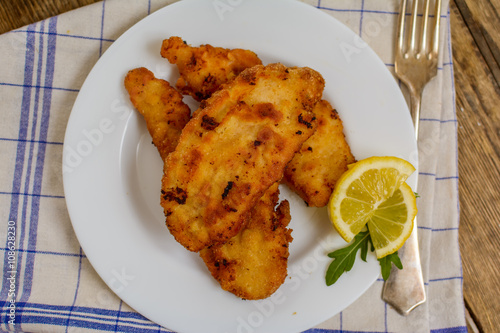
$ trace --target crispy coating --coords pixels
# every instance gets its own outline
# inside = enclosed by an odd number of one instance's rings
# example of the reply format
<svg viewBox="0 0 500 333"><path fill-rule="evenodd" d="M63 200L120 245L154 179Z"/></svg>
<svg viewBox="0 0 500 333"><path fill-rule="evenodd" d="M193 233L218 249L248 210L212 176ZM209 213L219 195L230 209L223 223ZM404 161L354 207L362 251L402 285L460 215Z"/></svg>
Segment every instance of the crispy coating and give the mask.
<svg viewBox="0 0 500 333"><path fill-rule="evenodd" d="M251 210L249 221L239 233L224 244L218 244L201 250L200 254L212 275L220 284L222 288L242 298L252 300L266 298L275 292L284 281L287 275L288 247L293 238L291 234L292 230L287 227L291 219L288 200L281 202L275 210L279 197L278 182L268 189ZM166 101L173 97L165 94L170 92L171 87L162 80L157 80L150 71L144 68L139 68L130 71L125 80L125 85L131 96L131 100L144 117L153 140L157 147L160 154L163 158L170 152L162 142L177 142L180 132L177 127L166 127L161 125L173 123L180 124L187 122L185 115L184 107L175 110L182 112L164 112ZM174 101L179 102L179 96L175 96Z"/></svg>
<svg viewBox="0 0 500 333"><path fill-rule="evenodd" d="M155 78L153 73L147 69L141 67L129 71L124 81L125 87L129 94L130 99L135 108L139 111L144 118L146 122L148 130L152 137L152 141L157 148L162 158L165 159L167 155L175 149L179 137L182 130L190 118L190 109L182 100L182 95L172 87L167 81Z"/></svg>
<svg viewBox="0 0 500 333"><path fill-rule="evenodd" d="M224 242L237 234L248 219L251 209L271 185L282 178L284 169L305 140L311 136L315 129L315 120L312 110L321 97L325 82L320 74L309 68L288 68L280 64L272 64L267 66L258 65L247 69L204 103L183 130L175 151L167 156L162 183L162 203L168 228L177 241L191 251L199 251L205 247Z"/></svg>
<svg viewBox="0 0 500 333"><path fill-rule="evenodd" d="M287 275L287 264L289 253L288 247L293 238L291 234L292 230L287 227L290 221L289 203L285 200L281 202L275 212L274 208L278 202L279 197L278 183L274 183L257 202L252 211L252 216L246 225L239 233L224 244L217 244L200 251L200 255L214 278L218 281L223 289L230 292L243 299L254 300L267 298L277 290L283 283Z"/></svg>
<svg viewBox="0 0 500 333"><path fill-rule="evenodd" d="M338 114L327 101L323 100L316 104L314 110L318 123L316 132L303 144L300 150L286 167L283 180L290 188L300 195L303 200L310 206L321 207L326 205L332 193L338 179L347 169L347 165L355 162L355 159L346 140L344 135L342 122Z"/></svg>
<svg viewBox="0 0 500 333"><path fill-rule="evenodd" d="M196 101L201 101L209 97L222 86L221 85L233 79L246 68L263 64L254 52L241 49L227 49L219 47L214 47L210 45L202 45L198 47L192 47L185 43L178 37L171 37L163 41L161 51L161 55L165 58L172 64L176 64L180 73L180 77L175 85L183 94L192 96Z"/></svg>

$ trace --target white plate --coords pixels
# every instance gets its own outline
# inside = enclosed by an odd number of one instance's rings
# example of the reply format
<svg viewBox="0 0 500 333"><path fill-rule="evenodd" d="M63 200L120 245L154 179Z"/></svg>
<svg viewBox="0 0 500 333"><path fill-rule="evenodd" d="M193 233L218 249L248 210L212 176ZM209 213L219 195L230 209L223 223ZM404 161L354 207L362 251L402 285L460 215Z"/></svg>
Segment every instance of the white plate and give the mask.
<svg viewBox="0 0 500 333"><path fill-rule="evenodd" d="M391 155L403 157L416 165L417 151L407 106L394 79L376 55L367 47L360 48L355 34L333 18L308 5L293 1L222 1L185 0L166 7L145 18L120 37L105 53L92 70L79 93L68 124L64 146L63 166L66 201L74 228L83 249L96 271L115 293L134 309L158 324L179 332L299 332L314 326L343 310L363 293L379 277L379 265L372 254L366 264L359 259L352 270L332 286L326 287L324 276L330 260L325 254L345 244L329 224L326 209L307 208L300 199L282 187L282 197L292 201L292 226L294 240L290 246L289 275L284 285L271 297L262 301L244 301L221 289L211 276L198 255L187 251L175 241L166 228L159 198L162 163L153 145L142 118L133 110L122 82L128 70L141 66L147 67L160 77L174 83L179 73L159 53L162 40L171 36L180 36L192 45L207 44L232 48L238 47L254 50L265 63L280 62L292 66L308 66L320 72L326 80L325 98L335 105L344 122L346 136L357 159L378 155ZM358 47L358 52L348 55L349 47ZM416 177L408 180L415 189Z"/></svg>

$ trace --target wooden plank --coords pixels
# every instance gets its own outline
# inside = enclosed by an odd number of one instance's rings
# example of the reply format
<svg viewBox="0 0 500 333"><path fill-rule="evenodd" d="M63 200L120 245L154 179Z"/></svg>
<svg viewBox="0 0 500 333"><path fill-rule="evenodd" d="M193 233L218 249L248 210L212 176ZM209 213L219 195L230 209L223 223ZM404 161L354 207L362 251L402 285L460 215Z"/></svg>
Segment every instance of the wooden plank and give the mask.
<svg viewBox="0 0 500 333"><path fill-rule="evenodd" d="M488 49L498 48L498 41L488 40L477 40L484 38L484 34L478 32L480 26L489 35L495 35L495 27L483 22L486 18L482 16L476 17L465 1L455 0L451 7L451 19L458 127L459 163L459 186L461 213L459 237L462 255L464 280L464 297L467 308L479 332L496 332L500 326L500 300L498 293L500 289L500 273L498 265L500 261L500 230L499 226L500 216L500 94L497 80L493 74L495 67L495 56ZM487 5L491 9L489 1L482 0L474 4L478 6ZM461 7L453 5L459 2ZM471 333L475 329L470 327ZM477 48L470 47L475 44Z"/></svg>
<svg viewBox="0 0 500 333"><path fill-rule="evenodd" d="M500 45L500 35L497 31L500 26L500 18L498 12L500 5L500 1L493 2L484 0L480 1L462 0L454 0L457 7L477 46L496 81L497 85L500 85L500 51L498 45Z"/></svg>
<svg viewBox="0 0 500 333"><path fill-rule="evenodd" d="M100 1L98 0L52 0L48 1L28 0L1 0L0 11L0 34L50 17L93 3Z"/></svg>

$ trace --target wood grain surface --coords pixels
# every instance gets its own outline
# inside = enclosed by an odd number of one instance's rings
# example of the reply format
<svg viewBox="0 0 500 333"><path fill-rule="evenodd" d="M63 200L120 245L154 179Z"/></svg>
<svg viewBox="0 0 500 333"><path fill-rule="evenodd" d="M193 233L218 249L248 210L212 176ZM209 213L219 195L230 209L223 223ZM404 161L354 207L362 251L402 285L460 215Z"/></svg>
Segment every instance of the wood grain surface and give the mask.
<svg viewBox="0 0 500 333"><path fill-rule="evenodd" d="M451 0L450 6L458 130L459 169L460 220L459 239L463 264L464 301L468 312L468 324L469 332L485 332L492 333L500 331L500 152L500 33L500 0ZM97 1L99 0L13 0L0 2L0 33L8 31Z"/></svg>
<svg viewBox="0 0 500 333"><path fill-rule="evenodd" d="M500 78L499 73L500 55L499 51L500 39L499 29L500 25L500 1L453 0L451 4L451 22L458 125L460 218L459 238L463 264L463 282L465 303L470 315L469 332L500 332L500 326L500 136Z"/></svg>

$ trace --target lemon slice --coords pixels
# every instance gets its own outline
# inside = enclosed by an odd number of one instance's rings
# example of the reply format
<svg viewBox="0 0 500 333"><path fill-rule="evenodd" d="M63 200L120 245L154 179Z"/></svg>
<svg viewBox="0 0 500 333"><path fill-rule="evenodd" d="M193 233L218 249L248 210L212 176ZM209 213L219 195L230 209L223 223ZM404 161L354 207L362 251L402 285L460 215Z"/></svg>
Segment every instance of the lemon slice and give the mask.
<svg viewBox="0 0 500 333"><path fill-rule="evenodd" d="M413 229L413 221L417 213L416 200L413 190L406 183L402 183L401 187L395 191L393 195L378 206L373 215L368 221L367 225L376 254L377 258L381 258L398 250L409 237Z"/></svg>
<svg viewBox="0 0 500 333"><path fill-rule="evenodd" d="M328 206L328 212L332 223L343 239L349 242L368 224L371 237L378 258L394 252L402 246L411 233L413 226L413 220L417 212L415 195L405 181L416 169L409 162L396 157L371 157L355 163L341 176L331 197Z"/></svg>

